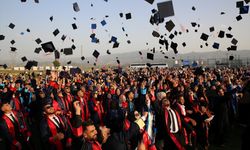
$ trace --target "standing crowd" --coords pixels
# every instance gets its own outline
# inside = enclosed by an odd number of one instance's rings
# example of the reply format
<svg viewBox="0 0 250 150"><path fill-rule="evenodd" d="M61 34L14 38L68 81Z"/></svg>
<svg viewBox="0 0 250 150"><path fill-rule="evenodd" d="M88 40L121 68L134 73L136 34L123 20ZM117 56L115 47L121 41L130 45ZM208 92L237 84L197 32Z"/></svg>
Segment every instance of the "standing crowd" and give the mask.
<svg viewBox="0 0 250 150"><path fill-rule="evenodd" d="M127 68L92 70L87 72L71 73L64 70L60 71L47 71L46 74L25 73L17 74L0 73L0 150L6 150L80 150L167 150L202 149L207 150L211 144L223 147L227 133L239 123L244 124L246 132L242 135L242 149L248 149L249 132L250 96L250 68L203 68L144 68L136 70Z"/></svg>

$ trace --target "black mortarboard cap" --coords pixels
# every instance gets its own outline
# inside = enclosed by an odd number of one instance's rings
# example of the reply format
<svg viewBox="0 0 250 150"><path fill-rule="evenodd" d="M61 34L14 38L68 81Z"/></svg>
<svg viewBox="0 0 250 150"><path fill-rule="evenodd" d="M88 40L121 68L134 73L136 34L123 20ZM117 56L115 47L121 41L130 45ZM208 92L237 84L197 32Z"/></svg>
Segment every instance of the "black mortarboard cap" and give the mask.
<svg viewBox="0 0 250 150"><path fill-rule="evenodd" d="M226 36L228 38L232 38L234 36L231 34L227 33Z"/></svg>
<svg viewBox="0 0 250 150"><path fill-rule="evenodd" d="M166 22L165 28L170 32L171 32L171 31L175 26L175 25L172 20L170 20Z"/></svg>
<svg viewBox="0 0 250 150"><path fill-rule="evenodd" d="M74 44L70 47L74 50L76 49L76 46Z"/></svg>
<svg viewBox="0 0 250 150"><path fill-rule="evenodd" d="M15 25L12 23L10 23L9 26L9 28L14 29Z"/></svg>
<svg viewBox="0 0 250 150"><path fill-rule="evenodd" d="M197 9L193 6L192 9L194 11Z"/></svg>
<svg viewBox="0 0 250 150"><path fill-rule="evenodd" d="M54 52L55 48L53 42L51 41L49 42L48 42L41 44L42 48L45 52L45 53L50 52Z"/></svg>
<svg viewBox="0 0 250 150"><path fill-rule="evenodd" d="M224 38L225 32L224 31L220 31L218 35L219 38Z"/></svg>
<svg viewBox="0 0 250 150"><path fill-rule="evenodd" d="M105 20L103 20L100 22L102 26L105 26L107 24Z"/></svg>
<svg viewBox="0 0 250 150"><path fill-rule="evenodd" d="M98 26L94 23L95 24L91 24L91 29L96 29L97 27Z"/></svg>
<svg viewBox="0 0 250 150"><path fill-rule="evenodd" d="M109 56L111 54L109 50L106 51L106 52Z"/></svg>
<svg viewBox="0 0 250 150"><path fill-rule="evenodd" d="M224 12L219 13L222 15L223 15L226 13Z"/></svg>
<svg viewBox="0 0 250 150"><path fill-rule="evenodd" d="M24 62L27 61L27 58L25 56L20 59Z"/></svg>
<svg viewBox="0 0 250 150"><path fill-rule="evenodd" d="M210 32L212 32L216 29L213 27L211 27L209 28Z"/></svg>
<svg viewBox="0 0 250 150"><path fill-rule="evenodd" d="M42 49L40 48L36 48L34 52L38 54L39 54Z"/></svg>
<svg viewBox="0 0 250 150"><path fill-rule="evenodd" d="M198 24L196 22L191 22L192 27L194 27Z"/></svg>
<svg viewBox="0 0 250 150"><path fill-rule="evenodd" d="M120 64L120 60L116 59L118 60L116 60L118 64Z"/></svg>
<svg viewBox="0 0 250 150"><path fill-rule="evenodd" d="M237 50L237 46L233 45L230 46L232 47L228 47L227 50L230 51L236 51Z"/></svg>
<svg viewBox="0 0 250 150"><path fill-rule="evenodd" d="M234 46L235 45L238 43L238 39L237 41L234 37L231 42Z"/></svg>
<svg viewBox="0 0 250 150"><path fill-rule="evenodd" d="M131 13L127 13L126 15L125 13L125 16L127 20L132 18L131 15Z"/></svg>
<svg viewBox="0 0 250 150"><path fill-rule="evenodd" d="M242 18L241 14L240 16L239 14L236 18L237 21L240 21Z"/></svg>
<svg viewBox="0 0 250 150"><path fill-rule="evenodd" d="M96 50L95 49L92 55L97 59L99 57L100 53Z"/></svg>
<svg viewBox="0 0 250 150"><path fill-rule="evenodd" d="M186 43L184 41L182 44L183 47L186 47Z"/></svg>
<svg viewBox="0 0 250 150"><path fill-rule="evenodd" d="M27 28L26 31L29 32L30 32L30 29Z"/></svg>
<svg viewBox="0 0 250 150"><path fill-rule="evenodd" d="M66 38L66 36L64 35L62 35L61 40L63 40L63 42Z"/></svg>
<svg viewBox="0 0 250 150"><path fill-rule="evenodd" d="M71 64L71 61L68 61L67 63L68 65Z"/></svg>
<svg viewBox="0 0 250 150"><path fill-rule="evenodd" d="M174 34L171 33L169 36L170 39L172 40L174 38Z"/></svg>
<svg viewBox="0 0 250 150"><path fill-rule="evenodd" d="M154 54L152 53L147 53L147 59L154 60Z"/></svg>
<svg viewBox="0 0 250 150"><path fill-rule="evenodd" d="M239 8L240 8L244 6L244 1L237 1L236 3L236 7Z"/></svg>
<svg viewBox="0 0 250 150"><path fill-rule="evenodd" d="M53 20L53 17L52 15L49 19L52 23Z"/></svg>
<svg viewBox="0 0 250 150"><path fill-rule="evenodd" d="M158 32L154 31L153 30L152 35L155 37L160 37L160 34Z"/></svg>
<svg viewBox="0 0 250 150"><path fill-rule="evenodd" d="M128 42L126 43L131 44L131 41L129 40L126 41Z"/></svg>
<svg viewBox="0 0 250 150"><path fill-rule="evenodd" d="M33 61L28 61L25 66L25 70L26 69L30 70L33 66Z"/></svg>
<svg viewBox="0 0 250 150"><path fill-rule="evenodd" d="M73 22L72 27L74 30L77 29L77 25L74 23Z"/></svg>
<svg viewBox="0 0 250 150"><path fill-rule="evenodd" d="M122 19L123 16L123 13L119 13L119 15Z"/></svg>
<svg viewBox="0 0 250 150"><path fill-rule="evenodd" d="M157 12L157 10L156 9L152 9L151 11L153 14Z"/></svg>
<svg viewBox="0 0 250 150"><path fill-rule="evenodd" d="M206 41L205 45L208 46L208 43Z"/></svg>
<svg viewBox="0 0 250 150"><path fill-rule="evenodd" d="M196 29L193 31L198 32L198 30Z"/></svg>
<svg viewBox="0 0 250 150"><path fill-rule="evenodd" d="M117 38L113 36L111 38L112 43L113 42L117 42Z"/></svg>
<svg viewBox="0 0 250 150"><path fill-rule="evenodd" d="M21 0L21 2L26 2L26 0Z"/></svg>
<svg viewBox="0 0 250 150"><path fill-rule="evenodd" d="M60 59L60 52L57 50L55 50L54 53L55 59Z"/></svg>
<svg viewBox="0 0 250 150"><path fill-rule="evenodd" d="M38 62L33 60L32 62L33 66L38 66Z"/></svg>
<svg viewBox="0 0 250 150"><path fill-rule="evenodd" d="M119 47L119 43L117 42L116 41L113 45L113 48L115 48Z"/></svg>
<svg viewBox="0 0 250 150"><path fill-rule="evenodd" d="M85 57L83 56L82 55L81 60L85 60Z"/></svg>
<svg viewBox="0 0 250 150"><path fill-rule="evenodd" d="M0 40L4 40L5 38L5 36L4 35L0 35Z"/></svg>
<svg viewBox="0 0 250 150"><path fill-rule="evenodd" d="M15 40L11 40L10 42L12 45L15 44Z"/></svg>
<svg viewBox="0 0 250 150"><path fill-rule="evenodd" d="M229 60L233 60L234 58L234 56L229 56Z"/></svg>
<svg viewBox="0 0 250 150"><path fill-rule="evenodd" d="M33 0L36 2L34 3L39 3L39 0Z"/></svg>
<svg viewBox="0 0 250 150"><path fill-rule="evenodd" d="M5 63L3 66L4 70L5 69L8 67Z"/></svg>
<svg viewBox="0 0 250 150"><path fill-rule="evenodd" d="M170 16L174 16L174 12L172 0L168 1L162 2L161 3L157 3L158 11L161 19L162 18L168 17Z"/></svg>
<svg viewBox="0 0 250 150"><path fill-rule="evenodd" d="M214 43L212 46L214 49L219 49L220 44L215 42Z"/></svg>
<svg viewBox="0 0 250 150"><path fill-rule="evenodd" d="M153 4L154 0L144 0L150 4Z"/></svg>
<svg viewBox="0 0 250 150"><path fill-rule="evenodd" d="M60 32L57 28L53 33L54 36L57 36Z"/></svg>
<svg viewBox="0 0 250 150"><path fill-rule="evenodd" d="M40 38L38 38L34 41L38 44L40 44L42 42Z"/></svg>
<svg viewBox="0 0 250 150"><path fill-rule="evenodd" d="M142 55L142 53L143 52L139 51L139 54Z"/></svg>
<svg viewBox="0 0 250 150"><path fill-rule="evenodd" d="M164 45L164 40L160 39L159 40L159 44Z"/></svg>
<svg viewBox="0 0 250 150"><path fill-rule="evenodd" d="M231 31L232 29L231 25L230 27L229 25L228 30Z"/></svg>
<svg viewBox="0 0 250 150"><path fill-rule="evenodd" d="M73 10L76 12L80 11L80 9L77 3L75 3L77 2L73 3Z"/></svg>
<svg viewBox="0 0 250 150"><path fill-rule="evenodd" d="M15 52L17 49L14 47L10 47L12 52Z"/></svg>
<svg viewBox="0 0 250 150"><path fill-rule="evenodd" d="M169 57L168 56L164 56L164 58L168 59Z"/></svg>
<svg viewBox="0 0 250 150"><path fill-rule="evenodd" d="M174 41L172 41L170 46L173 50L176 55L178 53L177 46L178 48L178 44L173 42Z"/></svg>
<svg viewBox="0 0 250 150"><path fill-rule="evenodd" d="M150 63L146 63L147 67L152 67L152 64Z"/></svg>
<svg viewBox="0 0 250 150"><path fill-rule="evenodd" d="M67 55L72 55L73 53L73 52L72 48L64 48L64 54Z"/></svg>
<svg viewBox="0 0 250 150"><path fill-rule="evenodd" d="M208 41L207 40L209 36L207 34L203 33L202 34L200 38L201 39L204 41Z"/></svg>
<svg viewBox="0 0 250 150"><path fill-rule="evenodd" d="M240 8L240 14L247 14L249 11L249 6L247 5Z"/></svg>

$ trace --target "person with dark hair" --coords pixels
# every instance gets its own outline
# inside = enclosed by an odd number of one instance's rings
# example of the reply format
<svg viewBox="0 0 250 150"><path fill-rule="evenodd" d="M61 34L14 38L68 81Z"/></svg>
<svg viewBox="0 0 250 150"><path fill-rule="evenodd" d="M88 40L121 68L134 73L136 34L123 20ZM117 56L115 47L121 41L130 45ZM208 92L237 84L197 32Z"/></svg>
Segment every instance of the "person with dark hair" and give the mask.
<svg viewBox="0 0 250 150"><path fill-rule="evenodd" d="M2 100L0 107L3 114L0 121L0 136L2 139L6 144L6 150L12 149L16 149L20 150L23 149L27 150L30 149L29 141L31 136L31 132L29 132L25 121L24 120L23 116L12 110L10 103L9 105L9 100Z"/></svg>

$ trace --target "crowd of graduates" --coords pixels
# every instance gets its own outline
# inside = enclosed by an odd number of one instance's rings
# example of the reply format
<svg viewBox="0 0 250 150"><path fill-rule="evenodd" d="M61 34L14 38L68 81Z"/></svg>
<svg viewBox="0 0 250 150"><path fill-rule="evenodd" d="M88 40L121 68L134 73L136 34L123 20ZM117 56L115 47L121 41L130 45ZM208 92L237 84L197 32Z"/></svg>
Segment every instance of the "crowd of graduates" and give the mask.
<svg viewBox="0 0 250 150"><path fill-rule="evenodd" d="M242 137L242 149L248 148L249 130L250 80L250 70L246 68L203 68L146 68L136 69L126 68L110 69L94 69L71 74L67 71L48 71L44 74L36 73L22 73L18 74L0 73L0 106L1 110L0 131L0 150L16 149L33 150L61 150L65 149L84 150L160 150L208 149L211 144L223 147L228 132L238 123L244 124L246 132Z"/></svg>

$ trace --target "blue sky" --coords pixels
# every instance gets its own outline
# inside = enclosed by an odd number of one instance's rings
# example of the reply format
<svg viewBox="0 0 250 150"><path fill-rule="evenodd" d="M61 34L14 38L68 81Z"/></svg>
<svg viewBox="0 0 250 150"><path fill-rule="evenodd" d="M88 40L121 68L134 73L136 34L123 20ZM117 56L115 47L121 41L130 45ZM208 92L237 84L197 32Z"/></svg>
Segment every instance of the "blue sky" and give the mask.
<svg viewBox="0 0 250 150"><path fill-rule="evenodd" d="M72 38L75 40L74 45L77 47L73 56L63 56L65 57L86 56L90 56L96 48L102 55L106 55L106 50L109 49L111 53L119 53L152 49L154 46L158 52L159 47L158 40L152 36L152 31L155 30L162 34L170 34L165 28L165 23L156 26L149 23L149 19L151 15L151 9L157 9L157 3L165 0L157 0L151 5L143 0L109 0L106 2L103 0L40 0L39 4L35 3L34 0L27 0L26 4L18 0L1 0L0 11L0 34L5 36L5 40L0 42L0 55L19 59L23 56L27 56L28 59L41 58L45 59L54 57L53 55L48 56L43 53L37 54L33 53L35 48L41 46L36 44L35 39L41 38L42 42L52 41L57 49L71 47L72 43L70 39ZM249 14L242 15L243 19L237 22L235 18L240 11L235 7L236 0L173 0L175 15L176 16L165 18L165 22L171 19L176 25L172 32L176 30L180 32L182 26L189 29L190 33L184 33L172 40L179 44L178 49L180 53L208 51L217 51L210 46L215 42L221 43L219 50L224 51L231 45L231 39L225 38L221 39L217 37L217 33L222 30L232 34L238 41L238 49L250 49L249 39L250 33L249 24L250 26L250 19ZM92 32L90 27L92 23L96 23L98 28L94 31L100 40L99 44L92 43L89 37ZM112 49L112 44L109 43L111 36L117 37L120 44L119 48ZM205 42L201 41L200 37L203 32L210 35L208 42L209 46L205 47ZM191 26L190 22L197 22L201 26L196 34ZM119 16L121 12L125 14L132 13L132 19L128 20ZM13 46L18 49L16 53L10 52L11 40L17 41ZM80 8L80 12L74 12L72 6L74 2L77 2ZM72 30L71 23L77 23L78 30ZM12 21L16 26L12 31L8 26ZM58 28L60 32L55 38L52 32ZM215 33L208 32L211 26L215 27ZM60 39L63 34L68 35L64 42ZM107 26L101 26L100 22L105 19ZM181 42L186 42L187 46L182 48ZM55 19L51 23L49 18L51 15ZM233 27L232 31L226 30L229 26ZM28 27L32 31L29 33L25 32ZM196 11L191 10L192 6L196 6ZM131 44L127 44L127 40L131 40ZM121 31L123 26L126 32ZM220 15L222 11L226 14ZM19 34L24 31L24 35ZM204 45L201 50L200 45ZM105 18L106 14L110 17ZM89 6L93 3L93 7ZM76 20L72 19L76 16ZM94 20L90 20L93 16ZM128 37L124 36L128 33Z"/></svg>

